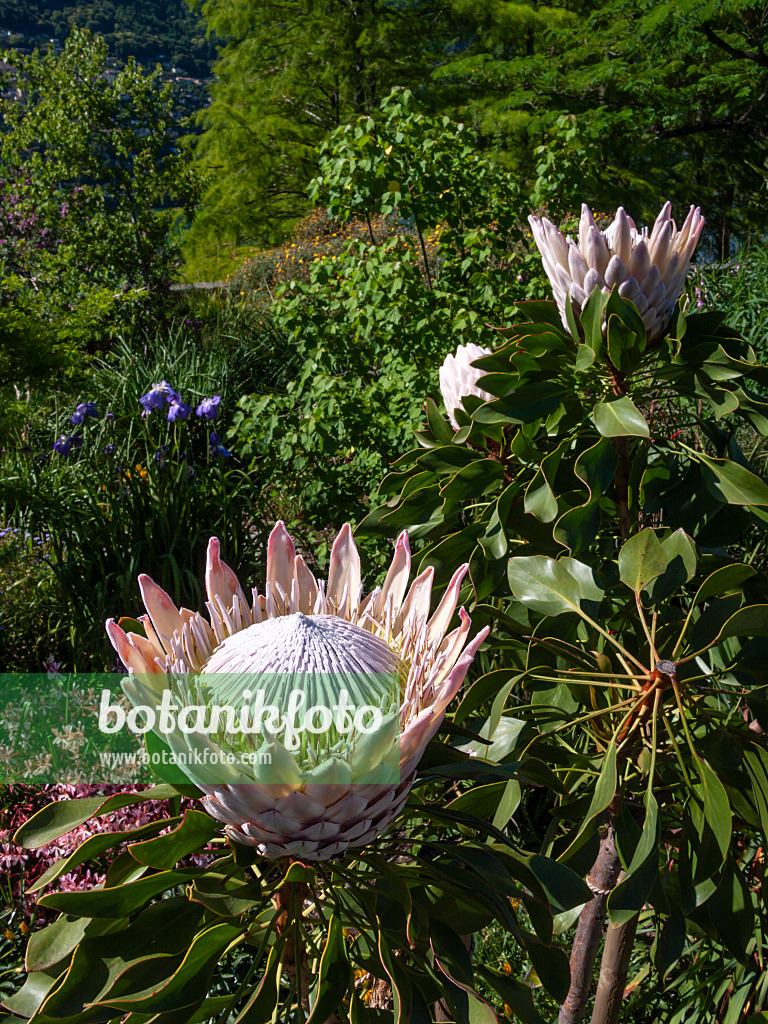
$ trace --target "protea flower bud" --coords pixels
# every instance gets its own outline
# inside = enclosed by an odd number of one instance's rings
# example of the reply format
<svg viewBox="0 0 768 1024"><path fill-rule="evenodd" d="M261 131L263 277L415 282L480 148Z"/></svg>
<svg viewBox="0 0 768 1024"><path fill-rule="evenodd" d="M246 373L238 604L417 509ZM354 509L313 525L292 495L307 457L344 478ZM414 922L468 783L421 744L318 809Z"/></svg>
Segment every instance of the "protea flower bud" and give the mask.
<svg viewBox="0 0 768 1024"><path fill-rule="evenodd" d="M476 395L484 402L492 400L494 396L477 387L477 381L488 372L474 367L470 364L483 356L491 353L491 349L470 343L457 348L456 354L447 356L439 371L439 380L440 388L448 416L454 430L458 430L459 426L455 418L455 410L463 408L462 399L467 396Z"/></svg>
<svg viewBox="0 0 768 1024"><path fill-rule="evenodd" d="M671 319L677 300L682 292L692 257L704 224L699 208L692 206L680 232L671 216L671 203L667 202L658 216L649 237L647 228L639 232L633 220L619 206L613 224L604 232L600 231L588 207L583 204L579 228L578 245L565 236L547 219L530 216L529 221L564 324L568 327L565 312L566 295L570 296L576 315L580 313L589 295L596 289L609 293L615 285L620 295L636 305L651 341L661 336Z"/></svg>
<svg viewBox="0 0 768 1024"><path fill-rule="evenodd" d="M147 575L138 578L148 615L141 618L147 637L125 632L111 619L105 627L130 676L123 687L135 706L182 707L186 711L160 732L189 778L204 792L203 805L234 841L258 847L265 856L324 860L368 843L385 831L406 802L419 760L488 631L484 629L466 646L471 621L462 607L458 627L446 635L468 565L459 567L432 616L430 610L433 568L420 573L405 596L411 562L407 533L398 538L392 563L382 586L362 596L360 559L348 525L341 530L332 547L328 585L316 579L296 550L281 521L269 536L265 593L253 589L250 603L231 569L220 560L218 539L210 540L206 576L208 618L177 606ZM216 718L190 729L188 711L216 713ZM222 719L231 708L240 728L233 730ZM304 730L296 730L295 711L303 710ZM256 707L264 727L255 731Z"/></svg>

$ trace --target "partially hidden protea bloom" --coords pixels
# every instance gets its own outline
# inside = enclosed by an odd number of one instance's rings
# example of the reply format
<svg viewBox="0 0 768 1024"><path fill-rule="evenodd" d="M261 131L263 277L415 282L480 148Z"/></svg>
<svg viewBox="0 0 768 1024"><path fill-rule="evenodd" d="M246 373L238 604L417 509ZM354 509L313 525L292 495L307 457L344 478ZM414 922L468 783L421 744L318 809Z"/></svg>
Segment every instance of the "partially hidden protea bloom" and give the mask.
<svg viewBox="0 0 768 1024"><path fill-rule="evenodd" d="M478 380L488 372L472 366L473 362L483 356L491 353L492 349L470 343L457 348L455 355L449 354L441 366L439 373L439 384L448 417L455 431L460 429L455 417L456 409L463 409L462 399L470 395L478 396L484 403L491 400L495 397L477 386Z"/></svg>
<svg viewBox="0 0 768 1024"><path fill-rule="evenodd" d="M613 222L606 231L600 231L588 207L583 204L578 235L578 245L564 235L547 219L530 216L529 221L564 324L568 327L565 312L566 295L570 296L576 315L580 313L589 295L596 289L609 293L615 285L620 295L635 304L651 341L661 336L671 319L675 306L684 286L690 263L704 224L699 208L692 206L680 231L671 216L671 203L667 202L658 216L649 237L648 228L638 231L633 220L619 207Z"/></svg>
<svg viewBox="0 0 768 1024"><path fill-rule="evenodd" d="M428 568L416 577L406 595L411 561L407 532L400 535L384 584L362 595L360 558L349 526L344 526L333 543L327 584L316 579L296 549L282 522L278 522L269 538L264 593L254 588L248 600L233 571L221 561L219 540L210 540L205 578L208 616L175 606L170 597L145 574L138 579L148 615L140 617L147 637L127 632L110 619L106 631L130 674L123 687L135 706L170 704L210 710L213 705L255 710L253 698L258 690L260 711L272 709L261 733L229 733L217 722L217 730L189 732L179 716L172 729L161 733L188 777L204 792L203 805L234 841L258 847L265 856L323 860L368 843L383 833L405 804L422 753L439 726L488 630L484 629L467 645L471 619L461 607L458 626L447 634L468 565L458 568L436 608L430 615L433 568ZM293 700L310 710L315 730L278 738ZM359 720L350 712L343 724L330 722L326 710L341 705L369 709ZM188 761L189 753L197 753L198 763Z"/></svg>

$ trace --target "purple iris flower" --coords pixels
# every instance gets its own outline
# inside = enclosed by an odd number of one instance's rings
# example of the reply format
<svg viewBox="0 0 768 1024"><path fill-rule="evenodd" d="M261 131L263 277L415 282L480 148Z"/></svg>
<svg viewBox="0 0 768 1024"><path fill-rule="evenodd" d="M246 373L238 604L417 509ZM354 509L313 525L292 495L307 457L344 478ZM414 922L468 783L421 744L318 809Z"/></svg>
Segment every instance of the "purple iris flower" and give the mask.
<svg viewBox="0 0 768 1024"><path fill-rule="evenodd" d="M70 419L70 423L74 425L80 425L84 420L86 416L96 418L98 415L96 404L92 402L85 402L79 404L76 408L75 412Z"/></svg>
<svg viewBox="0 0 768 1024"><path fill-rule="evenodd" d="M214 431L210 431L209 440L211 446L217 445L221 443L222 439L220 435Z"/></svg>
<svg viewBox="0 0 768 1024"><path fill-rule="evenodd" d="M116 418L116 414L112 411L108 411L105 415L105 419L110 423L114 422Z"/></svg>
<svg viewBox="0 0 768 1024"><path fill-rule="evenodd" d="M104 446L101 450L102 453L108 456L114 455L117 449L116 445L110 442Z"/></svg>
<svg viewBox="0 0 768 1024"><path fill-rule="evenodd" d="M72 448L79 449L83 443L82 438L76 435L68 437L62 434L58 441L54 442L53 449L58 453L64 456L69 456Z"/></svg>
<svg viewBox="0 0 768 1024"><path fill-rule="evenodd" d="M214 446L212 445L210 450L212 455L220 455L226 458L232 457L232 453L226 449L226 448L219 444Z"/></svg>
<svg viewBox="0 0 768 1024"><path fill-rule="evenodd" d="M171 402L167 415L167 421L172 422L179 420L186 420L192 412L192 406L179 400Z"/></svg>
<svg viewBox="0 0 768 1024"><path fill-rule="evenodd" d="M164 380L157 384L153 384L149 391L144 395L140 397L139 401L146 413L161 409L168 403L180 403L181 399L179 393L173 389L167 381Z"/></svg>
<svg viewBox="0 0 768 1024"><path fill-rule="evenodd" d="M212 397L203 399L197 408L196 412L199 417L204 417L208 419L215 419L219 412L220 398L219 394Z"/></svg>

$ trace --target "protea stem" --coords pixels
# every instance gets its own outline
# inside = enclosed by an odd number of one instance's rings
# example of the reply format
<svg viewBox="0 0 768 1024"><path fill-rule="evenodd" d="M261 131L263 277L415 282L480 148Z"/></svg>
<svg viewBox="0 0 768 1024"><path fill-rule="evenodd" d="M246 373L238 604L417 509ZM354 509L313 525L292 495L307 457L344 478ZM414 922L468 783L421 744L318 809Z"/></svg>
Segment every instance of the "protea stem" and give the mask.
<svg viewBox="0 0 768 1024"><path fill-rule="evenodd" d="M591 1024L617 1024L620 1015L638 919L638 914L619 928L608 926Z"/></svg>
<svg viewBox="0 0 768 1024"><path fill-rule="evenodd" d="M311 893L306 883L296 882L286 882L277 892L275 896L276 909L280 911L275 927L277 936L288 934L283 957L283 967L287 975L296 988L297 1003L307 1014L310 1008L309 999L309 973L307 952L302 942L301 929L302 908L306 899L310 898Z"/></svg>
<svg viewBox="0 0 768 1024"><path fill-rule="evenodd" d="M594 894L592 899L584 908L579 919L570 957L571 983L569 992L559 1011L558 1024L581 1024L585 1015L590 992L594 966L603 931L609 893L616 883L621 870L621 865L615 843L615 827L616 813L615 800L609 809L608 825L600 844L599 852L587 880Z"/></svg>

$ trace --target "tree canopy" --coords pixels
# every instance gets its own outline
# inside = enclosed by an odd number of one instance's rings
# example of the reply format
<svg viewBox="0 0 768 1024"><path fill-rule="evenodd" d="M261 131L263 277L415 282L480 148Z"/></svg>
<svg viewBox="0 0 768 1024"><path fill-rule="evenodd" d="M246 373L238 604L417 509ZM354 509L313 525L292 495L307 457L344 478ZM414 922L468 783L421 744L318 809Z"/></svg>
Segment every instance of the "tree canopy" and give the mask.
<svg viewBox="0 0 768 1024"><path fill-rule="evenodd" d="M316 148L333 128L375 108L393 85L409 87L427 112L444 112L476 128L479 144L515 173L533 205L567 216L584 197L605 211L622 202L642 221L654 217L661 199L669 198L678 206L701 205L708 217L711 251L725 251L760 228L766 175L767 16L764 4L749 0L650 2L643 0L567 0L516 2L509 0L411 0L395 7L380 0L271 0L230 5L222 0L190 0L226 45L220 53L210 107L203 112L199 156L211 175L210 189L189 250L197 256L228 246L272 240L308 207L305 186L317 169Z"/></svg>
<svg viewBox="0 0 768 1024"><path fill-rule="evenodd" d="M32 0L0 0L0 29L33 37L34 42L39 37L55 38L63 42L75 26L103 37L112 56L122 60L132 57L145 64L165 59L191 75L207 77L216 54L215 41L207 36L197 17L182 0Z"/></svg>
<svg viewBox="0 0 768 1024"><path fill-rule="evenodd" d="M199 155L211 178L204 208L192 234L192 252L212 255L217 247L272 240L308 208L306 186L318 167L316 148L332 129L375 107L394 85L407 84L428 103L436 91L428 76L448 45L444 31L450 15L444 0L408 0L395 6L383 0L247 0L235 6L225 0L206 0L198 5L211 30L227 41L217 64L211 104L200 116L204 130L199 141Z"/></svg>

